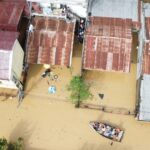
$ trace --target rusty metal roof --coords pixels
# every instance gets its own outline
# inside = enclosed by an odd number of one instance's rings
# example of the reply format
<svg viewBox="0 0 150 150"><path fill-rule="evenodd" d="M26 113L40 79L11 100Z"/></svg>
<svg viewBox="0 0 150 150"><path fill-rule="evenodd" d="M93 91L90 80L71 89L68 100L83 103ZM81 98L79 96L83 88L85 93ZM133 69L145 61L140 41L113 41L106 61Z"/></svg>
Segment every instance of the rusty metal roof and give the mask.
<svg viewBox="0 0 150 150"><path fill-rule="evenodd" d="M150 74L150 17L145 17L145 24L146 30L145 34L146 32L146 37L147 41L145 41L143 53L143 65L142 66L143 74Z"/></svg>
<svg viewBox="0 0 150 150"><path fill-rule="evenodd" d="M12 50L12 47L15 41L18 37L19 33L17 32L4 31L0 31L0 50L4 50L8 51Z"/></svg>
<svg viewBox="0 0 150 150"><path fill-rule="evenodd" d="M0 29L12 31L17 31L18 26L20 19L21 16L23 11L24 5L24 3L8 2L0 2Z"/></svg>
<svg viewBox="0 0 150 150"><path fill-rule="evenodd" d="M132 45L132 33L131 35L132 20L130 19L123 19L100 17L91 17L90 20L90 24L88 28L87 29L85 36L85 41L83 57L83 69L96 70L116 71L125 72L129 72L130 70L131 49Z"/></svg>
<svg viewBox="0 0 150 150"><path fill-rule="evenodd" d="M34 32L30 33L29 34L27 46L27 52L28 50L27 58L27 62L30 63L47 64L58 65L62 65L69 66L72 55L73 42L74 38L74 33L75 23L73 22L66 22L65 20L59 19L50 18L42 17L36 17L33 19L33 23L32 23L35 29Z"/></svg>
<svg viewBox="0 0 150 150"><path fill-rule="evenodd" d="M123 19L131 19L133 23L133 29L138 30L140 29L141 23L140 25L141 9L141 0L98 0L94 1L90 0L89 3L88 13L91 13L91 16L104 17L120 18Z"/></svg>
<svg viewBox="0 0 150 150"><path fill-rule="evenodd" d="M150 74L150 41L146 42L148 43L145 43L143 54L143 74Z"/></svg>
<svg viewBox="0 0 150 150"><path fill-rule="evenodd" d="M10 65L12 50L13 45L18 36L18 33L17 32L1 31L0 32L0 79L8 80L9 78Z"/></svg>
<svg viewBox="0 0 150 150"><path fill-rule="evenodd" d="M146 17L145 20L146 33L146 38L149 39L150 39L150 17Z"/></svg>

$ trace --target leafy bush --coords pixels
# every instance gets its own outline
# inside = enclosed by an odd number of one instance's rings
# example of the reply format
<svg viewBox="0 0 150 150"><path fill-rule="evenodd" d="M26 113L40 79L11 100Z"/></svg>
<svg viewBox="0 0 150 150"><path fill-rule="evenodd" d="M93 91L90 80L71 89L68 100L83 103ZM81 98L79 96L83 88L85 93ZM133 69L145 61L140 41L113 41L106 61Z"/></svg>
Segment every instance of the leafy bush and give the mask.
<svg viewBox="0 0 150 150"><path fill-rule="evenodd" d="M89 90L89 85L86 84L84 80L81 76L74 76L72 80L71 79L70 83L68 87L68 90L71 91L71 96L70 94L71 101L76 105L74 106L79 107L81 102L86 100L92 96Z"/></svg>
<svg viewBox="0 0 150 150"><path fill-rule="evenodd" d="M7 150L8 148L8 144L6 139L4 138L0 138L0 150Z"/></svg>
<svg viewBox="0 0 150 150"><path fill-rule="evenodd" d="M1 138L0 141L0 150L23 150L23 139L22 138L18 138L16 142L10 142L9 144L5 138Z"/></svg>

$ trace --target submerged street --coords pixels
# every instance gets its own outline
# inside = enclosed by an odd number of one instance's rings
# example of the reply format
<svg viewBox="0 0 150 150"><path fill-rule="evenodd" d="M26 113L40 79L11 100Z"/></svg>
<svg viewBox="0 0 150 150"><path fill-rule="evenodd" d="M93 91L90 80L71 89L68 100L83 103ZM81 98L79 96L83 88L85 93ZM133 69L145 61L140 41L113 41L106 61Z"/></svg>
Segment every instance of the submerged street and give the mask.
<svg viewBox="0 0 150 150"><path fill-rule="evenodd" d="M150 123L136 121L133 116L117 115L113 114L105 113L95 110L83 109L75 109L73 105L68 102L62 102L56 99L43 98L35 95L33 96L27 96L18 108L17 107L18 103L16 99L13 99L4 101L0 101L0 116L2 119L0 125L0 136L5 137L12 141L16 139L20 136L24 138L25 144L25 149L30 150L68 150L97 150L101 149L106 150L146 150L149 146L149 142L150 134L149 136L150 128ZM98 134L93 130L89 126L89 122L94 120L101 121L105 121L112 124L117 125L123 129L124 129L125 133L121 143L117 142L113 142L112 147L110 144L111 140L105 138Z"/></svg>

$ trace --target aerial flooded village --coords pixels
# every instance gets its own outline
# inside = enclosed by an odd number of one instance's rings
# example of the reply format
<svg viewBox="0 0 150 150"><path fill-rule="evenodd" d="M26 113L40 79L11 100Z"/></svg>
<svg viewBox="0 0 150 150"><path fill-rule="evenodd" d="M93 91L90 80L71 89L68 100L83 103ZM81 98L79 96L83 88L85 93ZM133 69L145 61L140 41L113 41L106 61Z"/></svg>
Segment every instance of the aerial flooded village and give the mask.
<svg viewBox="0 0 150 150"><path fill-rule="evenodd" d="M0 3L0 115L1 119L0 126L0 150L101 150L147 150L150 146L149 140L150 136L150 41L150 0L74 0L70 1L66 0L1 0Z"/></svg>

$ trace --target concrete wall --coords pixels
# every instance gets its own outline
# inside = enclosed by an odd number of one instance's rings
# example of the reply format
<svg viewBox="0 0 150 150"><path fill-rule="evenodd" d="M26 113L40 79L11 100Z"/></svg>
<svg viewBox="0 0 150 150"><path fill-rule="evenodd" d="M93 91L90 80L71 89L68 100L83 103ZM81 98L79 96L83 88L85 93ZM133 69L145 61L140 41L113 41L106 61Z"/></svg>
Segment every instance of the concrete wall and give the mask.
<svg viewBox="0 0 150 150"><path fill-rule="evenodd" d="M10 80L0 80L0 88L4 88L17 89L17 88L14 82Z"/></svg>
<svg viewBox="0 0 150 150"><path fill-rule="evenodd" d="M137 80L141 78L140 77L142 74L142 69L143 55L144 44L146 39L145 34L145 19L143 14L144 14L142 6L141 9L142 9L141 12L142 10L141 17L141 26L142 24L141 29L139 32L139 36L138 34L139 38L139 42L138 53L138 57L137 72Z"/></svg>
<svg viewBox="0 0 150 150"><path fill-rule="evenodd" d="M11 71L11 79L12 79L14 75L16 79L19 80L20 80L23 67L24 52L21 47L18 41L19 40L16 40L13 47L13 54L12 58Z"/></svg>
<svg viewBox="0 0 150 150"><path fill-rule="evenodd" d="M14 75L15 79L20 80L22 72L23 66L24 53L17 39L14 44L12 49L12 53L9 60L9 80L0 80L0 87L6 88L17 89L17 87L14 81L13 82L13 77Z"/></svg>

